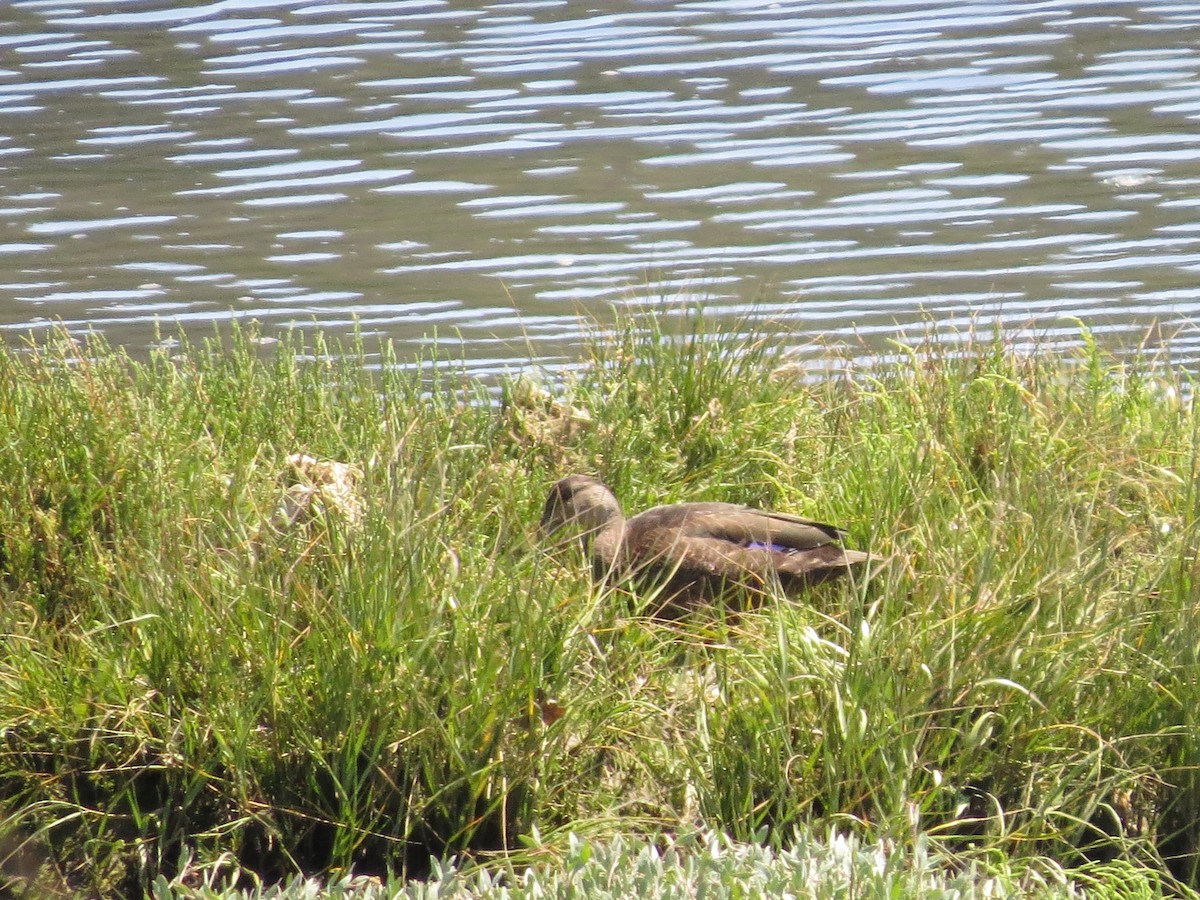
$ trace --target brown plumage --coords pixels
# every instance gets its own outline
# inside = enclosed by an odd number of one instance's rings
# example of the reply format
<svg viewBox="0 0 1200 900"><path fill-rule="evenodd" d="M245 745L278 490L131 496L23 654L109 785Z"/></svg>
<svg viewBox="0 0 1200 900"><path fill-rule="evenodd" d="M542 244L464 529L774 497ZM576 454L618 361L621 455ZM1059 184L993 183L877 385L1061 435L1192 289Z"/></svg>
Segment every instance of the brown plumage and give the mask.
<svg viewBox="0 0 1200 900"><path fill-rule="evenodd" d="M546 502L540 526L549 534L567 526L579 534L597 577L616 583L632 578L651 588L660 588L655 614L669 617L726 595L731 586L758 593L777 582L790 595L875 559L869 553L841 548L839 542L844 534L839 528L796 516L727 503L705 502L658 506L626 520L614 493L599 480L576 474L555 483Z"/></svg>

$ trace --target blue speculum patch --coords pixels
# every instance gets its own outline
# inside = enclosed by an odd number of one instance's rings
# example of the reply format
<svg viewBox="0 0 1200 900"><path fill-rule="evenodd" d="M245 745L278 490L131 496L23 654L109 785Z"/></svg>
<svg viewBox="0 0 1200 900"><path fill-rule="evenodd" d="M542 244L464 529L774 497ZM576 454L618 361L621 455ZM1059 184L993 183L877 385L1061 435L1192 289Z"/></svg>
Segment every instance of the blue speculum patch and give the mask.
<svg viewBox="0 0 1200 900"><path fill-rule="evenodd" d="M752 541L746 545L747 549L767 549L775 552L786 553L794 549L786 546L764 542Z"/></svg>

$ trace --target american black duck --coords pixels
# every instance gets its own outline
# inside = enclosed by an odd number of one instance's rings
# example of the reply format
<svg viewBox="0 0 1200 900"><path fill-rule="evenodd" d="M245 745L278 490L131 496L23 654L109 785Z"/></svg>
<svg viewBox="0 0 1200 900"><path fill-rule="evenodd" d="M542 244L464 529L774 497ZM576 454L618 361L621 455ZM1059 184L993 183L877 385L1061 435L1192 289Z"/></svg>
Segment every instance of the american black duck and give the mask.
<svg viewBox="0 0 1200 900"><path fill-rule="evenodd" d="M793 594L876 559L866 552L844 549L839 542L845 534L839 528L796 516L722 502L700 502L657 506L626 520L614 493L600 481L583 475L571 475L557 482L548 495L540 527L550 535L566 527L580 537L598 578L614 583L632 579L651 587L661 587L656 614L669 617L728 594L731 587L751 596L777 582L786 593Z"/></svg>

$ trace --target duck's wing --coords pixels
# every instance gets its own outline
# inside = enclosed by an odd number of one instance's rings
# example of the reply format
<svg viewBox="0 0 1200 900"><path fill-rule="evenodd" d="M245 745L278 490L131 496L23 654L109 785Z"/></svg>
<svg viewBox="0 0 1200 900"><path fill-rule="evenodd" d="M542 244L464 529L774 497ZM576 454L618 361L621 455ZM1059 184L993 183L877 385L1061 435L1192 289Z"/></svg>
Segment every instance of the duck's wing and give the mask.
<svg viewBox="0 0 1200 900"><path fill-rule="evenodd" d="M755 552L761 560L761 552L786 553L811 550L838 542L842 537L841 529L806 518L762 510L730 503L681 503L668 506L658 506L632 518L626 525L625 539L626 551L636 558L674 558L699 556L725 559L744 551Z"/></svg>
<svg viewBox="0 0 1200 900"><path fill-rule="evenodd" d="M672 570L676 576L765 583L775 574L785 578L814 580L832 575L868 558L868 554L843 550L838 543L844 533L838 528L809 519L725 503L694 503L652 508L628 521L624 544L628 560L636 567L654 567Z"/></svg>
<svg viewBox="0 0 1200 900"><path fill-rule="evenodd" d="M840 541L846 534L835 526L798 516L727 503L694 503L658 509L675 509L681 532L693 537L725 541L748 548L772 548L784 552L811 549Z"/></svg>

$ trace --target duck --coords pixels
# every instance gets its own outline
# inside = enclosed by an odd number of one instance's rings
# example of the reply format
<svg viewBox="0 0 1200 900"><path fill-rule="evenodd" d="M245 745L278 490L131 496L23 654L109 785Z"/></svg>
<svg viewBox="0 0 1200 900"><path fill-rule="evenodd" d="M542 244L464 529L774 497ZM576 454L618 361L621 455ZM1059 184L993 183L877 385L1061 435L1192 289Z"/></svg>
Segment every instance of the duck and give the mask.
<svg viewBox="0 0 1200 900"><path fill-rule="evenodd" d="M841 528L798 516L725 502L694 502L657 506L626 519L614 492L600 480L579 473L560 479L549 491L539 527L549 537L565 529L579 537L597 579L612 584L633 581L654 590L652 617L672 618L737 593L753 601L777 585L791 597L816 584L835 578L878 559L867 552L843 548L841 542L846 534Z"/></svg>

